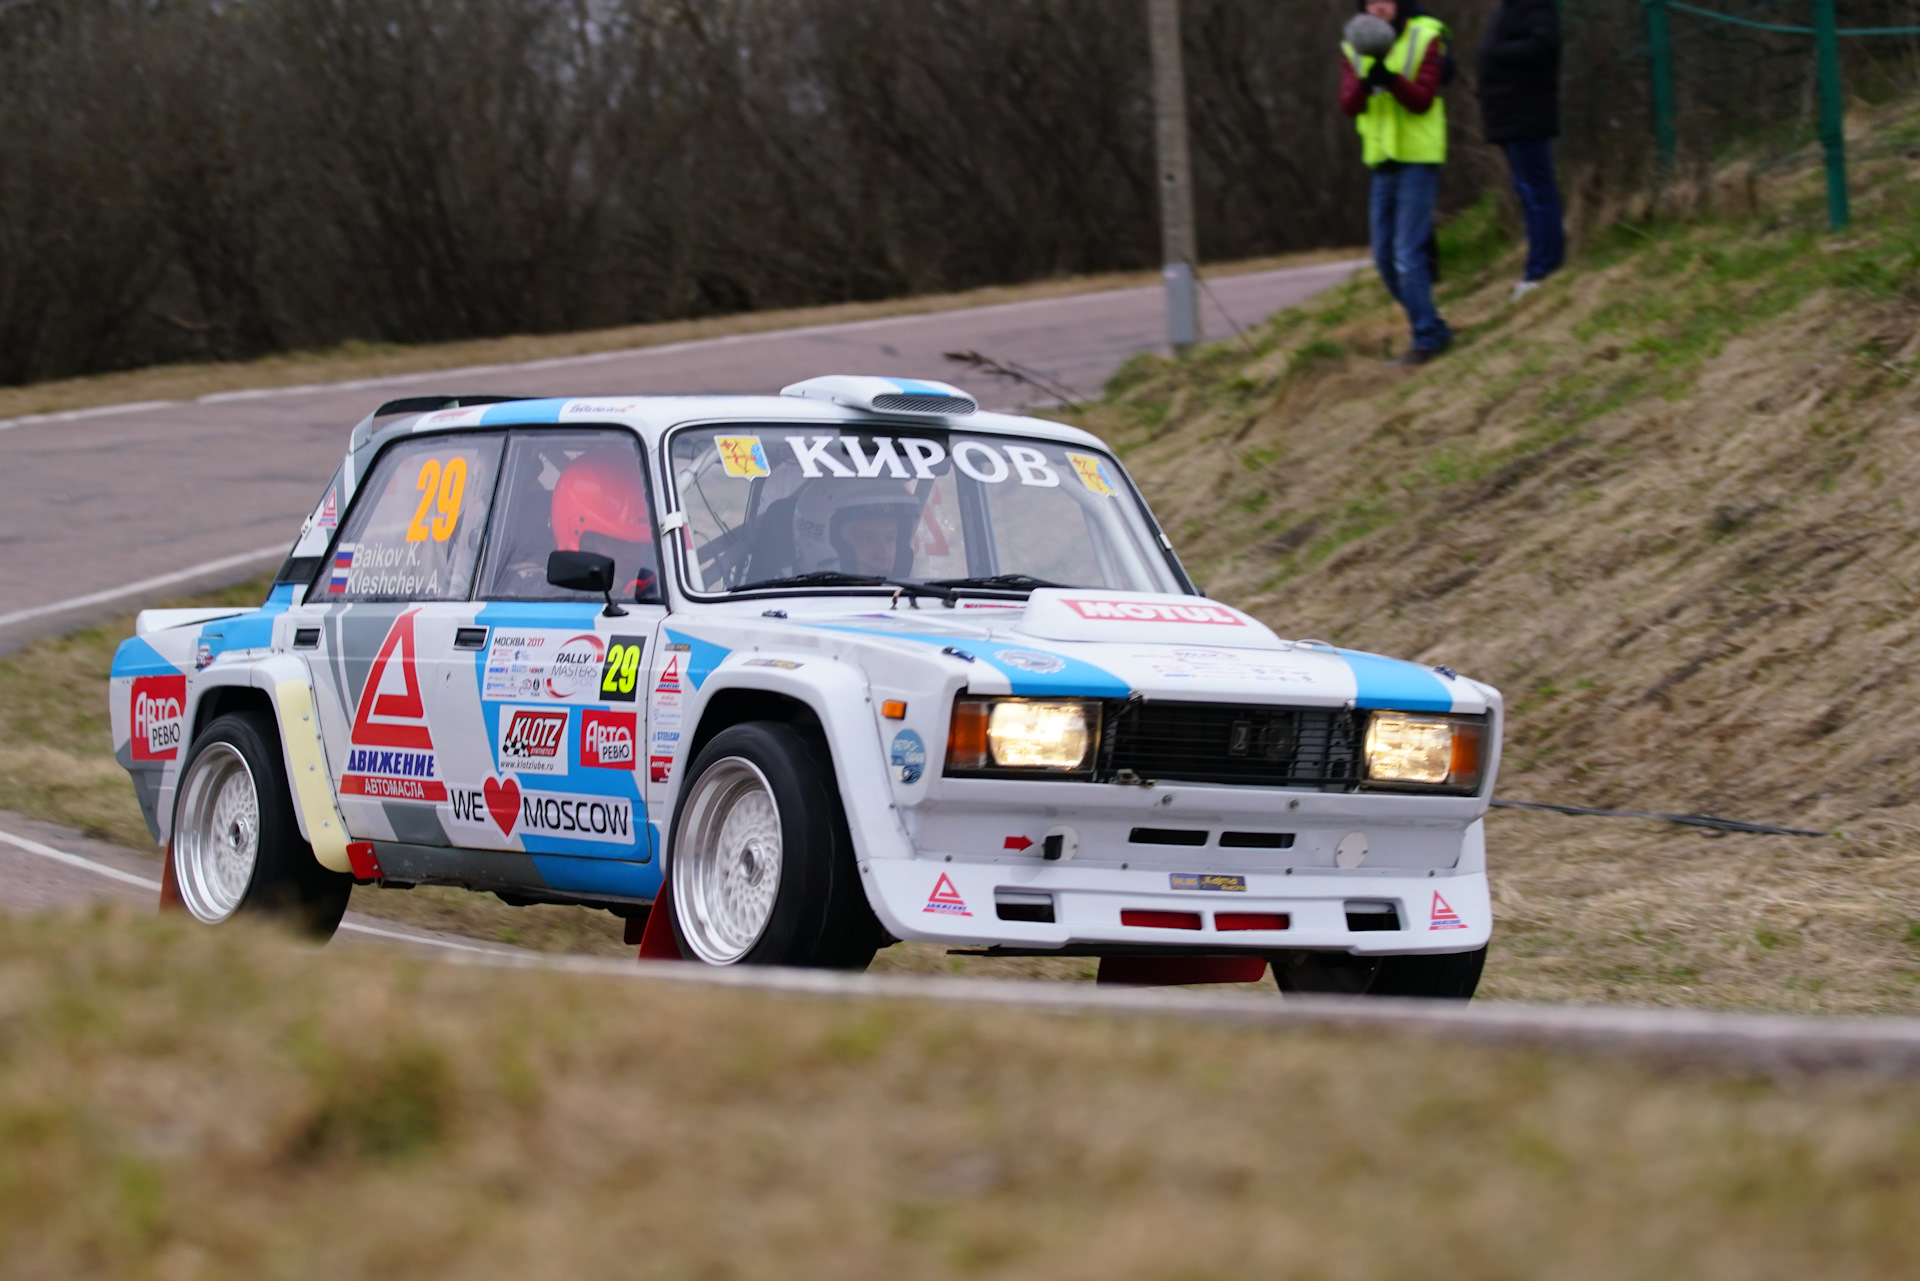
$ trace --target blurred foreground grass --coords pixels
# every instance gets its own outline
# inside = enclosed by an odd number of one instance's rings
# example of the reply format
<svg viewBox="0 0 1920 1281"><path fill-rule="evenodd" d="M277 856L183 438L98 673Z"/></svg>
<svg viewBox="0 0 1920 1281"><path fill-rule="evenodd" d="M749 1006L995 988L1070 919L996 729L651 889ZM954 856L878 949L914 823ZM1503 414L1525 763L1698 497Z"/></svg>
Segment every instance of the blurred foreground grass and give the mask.
<svg viewBox="0 0 1920 1281"><path fill-rule="evenodd" d="M0 921L0 1274L12 1278L573 1278L595 1274L654 1277L1337 1278L1769 1278L1910 1276L1920 1251L1920 1084L1828 1077L1784 1081L1380 1036L1239 1029L1163 1019L1053 1016L902 1001L845 1001L445 965L366 949L317 952L262 934L99 915Z"/></svg>

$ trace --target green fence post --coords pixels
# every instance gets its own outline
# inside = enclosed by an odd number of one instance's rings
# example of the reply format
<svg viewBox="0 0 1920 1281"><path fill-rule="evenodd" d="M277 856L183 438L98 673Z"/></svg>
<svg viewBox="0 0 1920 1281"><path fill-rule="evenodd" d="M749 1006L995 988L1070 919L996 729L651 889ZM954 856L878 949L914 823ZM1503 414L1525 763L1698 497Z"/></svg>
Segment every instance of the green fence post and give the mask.
<svg viewBox="0 0 1920 1281"><path fill-rule="evenodd" d="M1846 169L1843 106L1838 49L1838 37L1835 0L1814 0L1816 57L1820 104L1820 136L1825 156L1830 231L1837 232L1846 229L1850 221Z"/></svg>
<svg viewBox="0 0 1920 1281"><path fill-rule="evenodd" d="M1674 115L1673 72L1668 30L1667 0L1643 0L1646 11L1651 77L1651 97L1660 168L1657 177L1663 182L1674 170L1677 153Z"/></svg>

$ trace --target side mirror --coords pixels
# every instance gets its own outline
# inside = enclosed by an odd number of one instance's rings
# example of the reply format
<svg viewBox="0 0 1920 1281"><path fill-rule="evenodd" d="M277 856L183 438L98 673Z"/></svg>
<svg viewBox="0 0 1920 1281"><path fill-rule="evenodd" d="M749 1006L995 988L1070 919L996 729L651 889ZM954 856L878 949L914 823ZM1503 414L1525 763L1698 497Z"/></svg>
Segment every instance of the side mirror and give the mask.
<svg viewBox="0 0 1920 1281"><path fill-rule="evenodd" d="M579 551L555 550L549 554L546 576L550 585L568 590L601 593L606 601L605 616L626 616L626 611L613 604L611 594L616 572L614 559L598 553Z"/></svg>

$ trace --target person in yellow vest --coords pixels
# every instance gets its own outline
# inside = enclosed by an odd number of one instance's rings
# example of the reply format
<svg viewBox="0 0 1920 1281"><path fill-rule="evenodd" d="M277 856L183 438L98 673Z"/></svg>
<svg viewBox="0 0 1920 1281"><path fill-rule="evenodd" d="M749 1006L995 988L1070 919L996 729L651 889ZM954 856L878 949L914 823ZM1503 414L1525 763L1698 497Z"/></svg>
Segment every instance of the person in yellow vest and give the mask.
<svg viewBox="0 0 1920 1281"><path fill-rule="evenodd" d="M1390 25L1394 43L1381 57L1364 54L1344 40L1340 109L1356 120L1365 162L1373 171L1370 206L1372 252L1383 284L1408 314L1412 330L1412 346L1396 362L1406 367L1423 364L1451 346L1452 334L1432 300L1433 270L1429 255L1440 169L1447 151L1446 112L1440 92L1451 68L1449 28L1421 11L1418 0L1360 0L1360 10Z"/></svg>

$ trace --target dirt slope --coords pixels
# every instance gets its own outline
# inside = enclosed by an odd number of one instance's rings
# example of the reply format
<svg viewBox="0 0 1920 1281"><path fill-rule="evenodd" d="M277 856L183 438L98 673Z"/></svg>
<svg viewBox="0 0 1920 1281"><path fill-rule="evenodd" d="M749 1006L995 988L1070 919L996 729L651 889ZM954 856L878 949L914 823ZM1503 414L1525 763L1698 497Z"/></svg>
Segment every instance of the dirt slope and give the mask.
<svg viewBox="0 0 1920 1281"><path fill-rule="evenodd" d="M1856 175L1856 230L1844 240L1820 235L1813 173L1791 171L1751 189L1762 207L1749 216L1623 222L1534 296L1508 302L1518 256L1500 255L1486 215L1453 230L1468 275L1442 292L1461 345L1441 362L1409 374L1381 363L1383 346L1405 344L1402 324L1373 280L1183 364L1139 362L1080 421L1116 441L1207 590L1253 609L1279 630L1451 665L1503 687L1513 714L1503 793L1607 806L1712 811L1815 827L1908 820L1920 798L1916 672L1920 659L1920 387L1920 281L1915 280L1920 183L1910 117L1881 119Z"/></svg>

